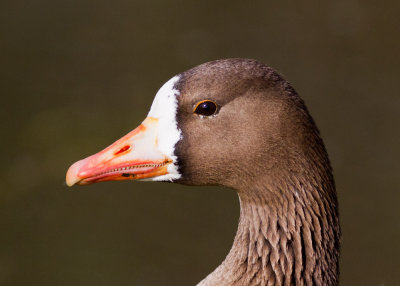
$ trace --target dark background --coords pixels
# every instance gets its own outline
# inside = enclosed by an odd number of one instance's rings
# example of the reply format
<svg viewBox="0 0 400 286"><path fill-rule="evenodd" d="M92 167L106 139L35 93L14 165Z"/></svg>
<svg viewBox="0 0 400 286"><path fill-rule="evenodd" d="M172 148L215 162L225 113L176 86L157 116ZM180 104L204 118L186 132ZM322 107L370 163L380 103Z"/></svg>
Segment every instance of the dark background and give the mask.
<svg viewBox="0 0 400 286"><path fill-rule="evenodd" d="M195 65L211 60L230 57L255 58L268 64L284 74L305 100L321 131L334 166L340 205L342 230L341 285L399 285L400 253L399 124L400 92L399 85L399 56L400 40L399 1L289 1L123 1L2 1L0 31L1 156L0 227L0 285L98 285L195 285L223 260L232 243L237 224L239 208L235 191L216 188L198 188L162 183L114 182L68 189L64 183L64 176L70 164L103 148L138 125L145 118L157 89L169 78Z"/></svg>

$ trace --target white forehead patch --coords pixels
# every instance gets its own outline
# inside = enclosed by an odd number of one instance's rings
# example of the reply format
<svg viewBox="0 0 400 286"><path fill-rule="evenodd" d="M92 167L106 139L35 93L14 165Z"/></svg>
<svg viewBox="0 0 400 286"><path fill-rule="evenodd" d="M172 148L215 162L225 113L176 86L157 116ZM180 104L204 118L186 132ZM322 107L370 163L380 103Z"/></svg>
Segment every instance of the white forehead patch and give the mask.
<svg viewBox="0 0 400 286"><path fill-rule="evenodd" d="M161 152L173 160L173 163L169 164L168 169L168 174L147 179L145 180L154 181L171 181L182 177L178 170L177 162L177 158L175 154L175 144L182 138L181 131L178 127L176 117L177 112L179 91L173 87L180 78L180 76L175 76L165 83L158 91L153 101L148 117L153 117L158 119L158 147Z"/></svg>

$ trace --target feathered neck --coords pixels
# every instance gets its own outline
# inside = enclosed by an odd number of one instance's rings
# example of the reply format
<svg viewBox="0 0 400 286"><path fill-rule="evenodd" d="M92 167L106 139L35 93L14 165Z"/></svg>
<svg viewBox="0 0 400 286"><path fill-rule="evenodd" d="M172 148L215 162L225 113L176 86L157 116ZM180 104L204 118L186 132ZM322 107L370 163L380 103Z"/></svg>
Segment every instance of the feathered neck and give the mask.
<svg viewBox="0 0 400 286"><path fill-rule="evenodd" d="M305 183L309 180L300 181L287 178L286 183L283 188L271 190L263 186L253 185L251 191L239 191L240 205L240 216L238 228L233 245L224 262L213 272L197 285L199 286L222 285L338 285L339 240L340 234L336 198L333 180L329 180L319 187L310 183Z"/></svg>

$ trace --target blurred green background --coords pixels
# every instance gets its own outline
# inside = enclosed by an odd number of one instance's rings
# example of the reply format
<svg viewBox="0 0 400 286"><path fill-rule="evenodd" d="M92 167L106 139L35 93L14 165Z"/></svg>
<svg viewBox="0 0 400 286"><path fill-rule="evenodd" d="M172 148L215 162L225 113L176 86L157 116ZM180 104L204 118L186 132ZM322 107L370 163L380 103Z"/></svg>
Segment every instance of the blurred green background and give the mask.
<svg viewBox="0 0 400 286"><path fill-rule="evenodd" d="M230 57L255 58L268 64L284 74L305 100L321 131L334 166L340 205L343 242L341 261L341 285L399 285L400 254L399 121L400 95L399 91L400 5L398 1L308 1L187 1L59 1L38 0L34 1L4 1L0 12L1 50L1 163L0 222L0 285L194 285L215 268L224 258L231 246L238 221L239 204L234 191L216 188L197 188L163 183L113 182L69 189L64 184L65 173L70 164L103 148L138 125L145 118L157 89L170 77L195 65L211 60Z"/></svg>

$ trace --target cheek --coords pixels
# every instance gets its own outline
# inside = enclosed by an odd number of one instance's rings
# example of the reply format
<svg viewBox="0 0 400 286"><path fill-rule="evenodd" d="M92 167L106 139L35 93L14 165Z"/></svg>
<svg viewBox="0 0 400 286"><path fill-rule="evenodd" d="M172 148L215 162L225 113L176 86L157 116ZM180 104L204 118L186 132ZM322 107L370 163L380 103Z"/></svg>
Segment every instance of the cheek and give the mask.
<svg viewBox="0 0 400 286"><path fill-rule="evenodd" d="M240 155L237 151L237 147L244 141L237 138L231 128L225 128L216 124L206 124L205 119L195 122L188 122L184 128L185 137L178 145L177 150L182 161L182 169L183 177L189 180L191 184L201 185L214 184L219 184L229 177L233 174L233 169L237 168L240 163Z"/></svg>

